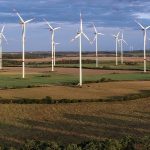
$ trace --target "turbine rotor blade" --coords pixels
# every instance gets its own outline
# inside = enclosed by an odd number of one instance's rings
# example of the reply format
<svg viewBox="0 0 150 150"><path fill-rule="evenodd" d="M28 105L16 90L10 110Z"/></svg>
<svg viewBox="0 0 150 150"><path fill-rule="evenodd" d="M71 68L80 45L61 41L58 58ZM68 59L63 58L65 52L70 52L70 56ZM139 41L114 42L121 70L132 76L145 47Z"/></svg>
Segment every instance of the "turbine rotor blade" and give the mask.
<svg viewBox="0 0 150 150"><path fill-rule="evenodd" d="M2 36L5 40L7 42L8 44L8 42L5 36L4 35L3 33Z"/></svg>
<svg viewBox="0 0 150 150"><path fill-rule="evenodd" d="M94 24L93 25L95 32L96 34L97 32L97 30Z"/></svg>
<svg viewBox="0 0 150 150"><path fill-rule="evenodd" d="M115 35L111 35L116 39L119 38Z"/></svg>
<svg viewBox="0 0 150 150"><path fill-rule="evenodd" d="M119 37L120 32L118 32L117 37Z"/></svg>
<svg viewBox="0 0 150 150"><path fill-rule="evenodd" d="M34 18L31 19L26 21L24 22L27 23L28 23L34 20Z"/></svg>
<svg viewBox="0 0 150 150"><path fill-rule="evenodd" d="M89 42L92 44L93 44L97 37L97 36L96 34L93 40L94 41Z"/></svg>
<svg viewBox="0 0 150 150"><path fill-rule="evenodd" d="M75 37L76 40L81 34L81 33L77 35Z"/></svg>
<svg viewBox="0 0 150 150"><path fill-rule="evenodd" d="M147 31L150 27L149 25L147 28L146 26L146 29Z"/></svg>
<svg viewBox="0 0 150 150"><path fill-rule="evenodd" d="M3 33L5 26L3 26L1 30L1 33Z"/></svg>
<svg viewBox="0 0 150 150"><path fill-rule="evenodd" d="M55 45L60 45L60 43L56 43L54 42Z"/></svg>
<svg viewBox="0 0 150 150"><path fill-rule="evenodd" d="M142 24L135 20L135 21L141 28L145 30L144 26Z"/></svg>
<svg viewBox="0 0 150 150"><path fill-rule="evenodd" d="M62 27L58 27L54 28L54 30L57 30L61 28Z"/></svg>
<svg viewBox="0 0 150 150"><path fill-rule="evenodd" d="M96 33L99 35L105 35L102 33Z"/></svg>
<svg viewBox="0 0 150 150"><path fill-rule="evenodd" d="M52 26L50 24L46 19L43 19L52 31L53 30L54 30Z"/></svg>
<svg viewBox="0 0 150 150"><path fill-rule="evenodd" d="M81 36L81 32L80 34L76 35L74 39L71 40L72 43L73 41Z"/></svg>
<svg viewBox="0 0 150 150"><path fill-rule="evenodd" d="M128 45L126 41L123 39L122 41L127 45Z"/></svg>
<svg viewBox="0 0 150 150"><path fill-rule="evenodd" d="M84 32L82 32L83 35L89 42L90 40Z"/></svg>
<svg viewBox="0 0 150 150"><path fill-rule="evenodd" d="M24 21L20 14L17 12L16 13L18 16L21 22L24 23Z"/></svg>

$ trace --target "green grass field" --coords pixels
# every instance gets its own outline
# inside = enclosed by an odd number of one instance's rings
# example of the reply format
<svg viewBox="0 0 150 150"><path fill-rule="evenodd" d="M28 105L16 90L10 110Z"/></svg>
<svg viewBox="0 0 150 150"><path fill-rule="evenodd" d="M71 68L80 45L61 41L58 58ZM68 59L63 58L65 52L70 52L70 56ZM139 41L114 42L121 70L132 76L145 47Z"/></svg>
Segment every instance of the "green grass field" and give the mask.
<svg viewBox="0 0 150 150"><path fill-rule="evenodd" d="M124 61L124 64L122 64L119 62L118 61L118 66L115 65L115 61L107 60L99 60L99 67L96 69L110 69L110 70L112 69L121 70L119 69L124 70L138 70L142 71L143 69L143 62L126 61ZM79 61L77 60L67 60L63 62L61 61L57 61L56 63L56 67L79 67ZM30 62L26 64L28 65L26 66L31 67L49 67L51 66L51 62ZM86 68L96 68L96 65L94 60L90 60L86 59L88 60L83 60L83 67ZM150 70L150 63L148 60L147 63L147 70ZM101 57L100 59L102 59ZM132 58L131 59L132 61Z"/></svg>
<svg viewBox="0 0 150 150"><path fill-rule="evenodd" d="M48 73L50 74L46 74L36 75L38 74L29 75L24 79L22 79L20 75L0 75L0 88L21 88L31 86L45 86L53 84L60 85L70 85L77 84L79 79L78 80L78 76L72 75L61 74L53 73ZM128 74L112 74L94 75L89 75L83 76L83 82L87 83L88 82L94 82L98 81L101 82L114 80L112 81L126 81L145 80L150 80L150 75L148 72L147 74L141 73L130 73Z"/></svg>
<svg viewBox="0 0 150 150"><path fill-rule="evenodd" d="M143 71L143 63L136 63L135 65L131 64L122 64L124 65L119 64L117 67L114 62L110 61L106 62L108 61L104 61L99 63L99 67L96 69L105 69L112 70L110 69L115 70L136 70ZM79 67L79 64L57 64L58 67ZM95 63L92 63L88 64L83 64L83 68L89 68L93 69L97 67L96 66ZM147 70L150 70L150 64L148 61L147 66Z"/></svg>

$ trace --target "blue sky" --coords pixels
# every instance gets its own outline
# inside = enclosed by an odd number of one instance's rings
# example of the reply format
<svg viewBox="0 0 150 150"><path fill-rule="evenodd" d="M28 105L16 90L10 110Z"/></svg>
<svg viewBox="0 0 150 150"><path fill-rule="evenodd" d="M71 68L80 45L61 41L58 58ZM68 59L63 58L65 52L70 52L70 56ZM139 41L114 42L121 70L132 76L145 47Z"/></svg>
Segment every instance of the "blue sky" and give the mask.
<svg viewBox="0 0 150 150"><path fill-rule="evenodd" d="M78 40L73 43L69 41L74 37L79 26L79 14L82 10L84 25L84 30L91 40L94 37L92 23L96 25L99 31L105 34L105 36L99 38L99 50L114 50L115 46L115 42L111 35L119 31L123 31L125 39L129 45L133 45L135 49L143 49L143 35L138 26L134 21L135 19L142 23L146 26L150 24L150 0L86 0L31 0L0 0L0 28L4 24L6 25L5 34L7 38L9 43L8 45L4 43L4 47L5 51L21 51L21 28L18 22L18 18L13 11L14 8L18 10L21 14L24 19L29 19L34 17L35 21L27 26L26 49L31 51L40 50L50 50L50 35L49 31L45 29L46 27L45 23L43 22L43 18L45 18L51 22L54 27L59 26L63 27L56 32L56 36L55 41L61 43L61 45L57 46L57 50L62 51L78 51ZM87 50L94 51L94 45L90 45L86 40L83 40L83 50L86 51ZM125 46L125 49L129 49L129 47ZM150 44L148 43L147 47L150 47Z"/></svg>

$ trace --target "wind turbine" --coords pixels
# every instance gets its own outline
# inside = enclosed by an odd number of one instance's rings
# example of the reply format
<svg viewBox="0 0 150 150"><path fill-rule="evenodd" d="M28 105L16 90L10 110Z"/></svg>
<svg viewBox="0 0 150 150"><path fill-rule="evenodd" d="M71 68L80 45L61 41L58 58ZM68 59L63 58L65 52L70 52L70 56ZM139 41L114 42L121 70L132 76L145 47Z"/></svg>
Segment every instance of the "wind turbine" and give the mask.
<svg viewBox="0 0 150 150"><path fill-rule="evenodd" d="M119 32L115 35L112 36L115 37L116 43L116 67L118 64L118 41L120 32Z"/></svg>
<svg viewBox="0 0 150 150"><path fill-rule="evenodd" d="M130 51L133 52L133 46L130 46Z"/></svg>
<svg viewBox="0 0 150 150"><path fill-rule="evenodd" d="M59 43L54 42L54 67L56 64L56 45L57 45L61 44Z"/></svg>
<svg viewBox="0 0 150 150"><path fill-rule="evenodd" d="M2 42L3 38L7 43L7 40L4 35L3 33L4 31L5 26L3 26L0 33L0 71L2 68L2 53L3 51L2 46Z"/></svg>
<svg viewBox="0 0 150 150"><path fill-rule="evenodd" d="M135 20L136 23L141 27L143 32L144 32L144 72L146 72L147 71L146 66L147 68L147 64L145 63L147 63L146 58L146 47L147 35L147 31L150 27L150 26L145 27L141 24Z"/></svg>
<svg viewBox="0 0 150 150"><path fill-rule="evenodd" d="M121 54L121 64L125 63L124 62L124 57L123 54L124 56L123 49L123 44L124 42L127 46L128 45L126 41L124 39L123 32L122 35L121 39L117 40L120 42Z"/></svg>
<svg viewBox="0 0 150 150"><path fill-rule="evenodd" d="M96 67L98 67L98 36L101 35L105 35L101 33L97 31L97 30L94 24L93 25L94 29L95 33L94 31L95 36L93 41L92 44L95 40L96 42L95 41L96 44Z"/></svg>
<svg viewBox="0 0 150 150"><path fill-rule="evenodd" d="M22 27L22 52L23 50L22 55L22 78L25 78L25 46L26 32L26 27L27 23L31 22L31 21L35 19L30 19L26 21L24 21L24 20L18 12L16 12L17 16L19 17L20 23ZM15 9L14 11L16 11Z"/></svg>
<svg viewBox="0 0 150 150"><path fill-rule="evenodd" d="M54 54L55 46L54 38L55 36L55 31L61 28L59 27L53 28L50 23L46 20L44 19L46 21L46 25L47 24L49 28L47 28L51 31L49 32L52 32L51 42L52 50L51 57L53 58L51 59L52 65L52 70L51 70L53 73L54 69L54 63L55 61L54 60L55 56L54 58L55 52Z"/></svg>
<svg viewBox="0 0 150 150"><path fill-rule="evenodd" d="M74 39L70 40L73 41L78 38L79 38L79 48L80 46L79 57L80 57L79 60L80 65L79 66L79 86L82 86L82 35L84 37L89 41L90 41L86 34L83 32L83 24L82 15L80 12L80 29L77 33L77 34Z"/></svg>

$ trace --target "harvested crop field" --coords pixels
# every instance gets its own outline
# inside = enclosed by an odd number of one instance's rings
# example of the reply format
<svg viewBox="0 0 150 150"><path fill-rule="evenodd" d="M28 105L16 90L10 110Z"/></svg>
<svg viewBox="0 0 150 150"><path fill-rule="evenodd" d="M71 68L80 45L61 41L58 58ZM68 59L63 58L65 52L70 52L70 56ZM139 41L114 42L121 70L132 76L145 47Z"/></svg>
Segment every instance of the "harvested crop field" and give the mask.
<svg viewBox="0 0 150 150"><path fill-rule="evenodd" d="M105 103L93 103L67 104L45 105L0 105L0 143L7 143L11 144L16 145L23 143L27 139L53 140L61 143L78 143L85 140L95 139L110 138L117 138L121 137L125 135L133 135L137 137L148 135L150 134L150 103L149 99L139 99L141 100L123 102Z"/></svg>
<svg viewBox="0 0 150 150"><path fill-rule="evenodd" d="M130 94L140 93L143 90L150 90L150 81L128 81L124 82L114 82L96 83L86 84L81 88L77 87L63 86L59 86L53 85L46 87L35 87L31 88L11 89L6 89L0 90L0 96L1 98L10 99L20 99L18 98L38 99L45 98L43 97L49 96L54 99L95 99L108 98L114 96L122 96Z"/></svg>
<svg viewBox="0 0 150 150"><path fill-rule="evenodd" d="M140 73L141 71L124 70L108 70L92 69L83 69L83 75L97 75L102 74L123 73L127 74L128 73ZM56 67L55 70L55 72L59 74L63 74L78 75L79 73L79 69L77 68L66 68ZM49 73L51 72L51 67L43 68L28 68L27 66L26 71L27 76L29 74L39 74L44 73L42 74ZM6 68L2 68L4 69L0 71L0 73L5 75L6 74L10 75L13 74L21 74L22 72L22 68L20 67L4 67Z"/></svg>
<svg viewBox="0 0 150 150"><path fill-rule="evenodd" d="M42 58L30 59L26 59L27 64L29 62L49 62L51 61L51 57L47 58ZM127 62L143 62L143 58L141 57L124 57L124 60ZM71 60L79 60L79 57L78 56L74 57L76 56L72 57L57 57L56 55L56 61L60 61ZM111 57L101 56L99 58L100 61L115 61L115 57ZM83 56L83 59L81 60L95 60L95 56ZM18 61L22 61L22 59L14 59L13 60ZM148 56L147 60L150 61L150 59ZM7 60L11 60L13 59L7 59Z"/></svg>

